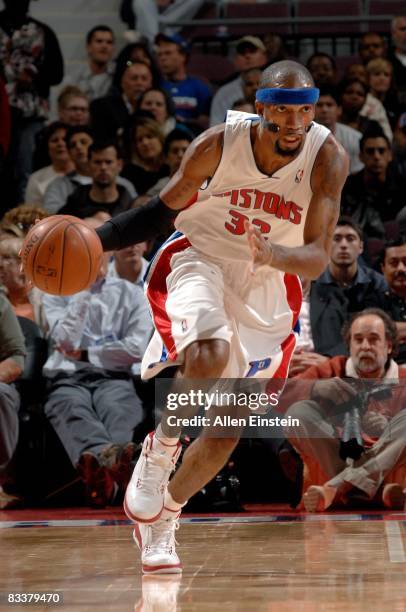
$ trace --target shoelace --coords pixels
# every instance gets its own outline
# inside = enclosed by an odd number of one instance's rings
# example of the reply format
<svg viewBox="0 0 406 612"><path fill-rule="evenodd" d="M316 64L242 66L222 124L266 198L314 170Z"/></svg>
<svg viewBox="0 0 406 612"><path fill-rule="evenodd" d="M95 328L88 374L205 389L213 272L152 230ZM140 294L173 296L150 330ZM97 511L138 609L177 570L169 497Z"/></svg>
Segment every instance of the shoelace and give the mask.
<svg viewBox="0 0 406 612"><path fill-rule="evenodd" d="M148 541L154 540L151 543L146 545L146 550L153 552L161 552L162 548L166 550L171 554L176 545L178 545L175 535L175 532L180 528L179 519L170 519L168 520L160 520L148 526Z"/></svg>
<svg viewBox="0 0 406 612"><path fill-rule="evenodd" d="M175 468L175 463L172 458L168 457L165 453L161 454L149 449L143 456L144 461L140 473L140 479L143 483L143 487L148 489L148 484L152 485L150 490L160 489L166 482L169 475ZM152 475L150 483L148 482L150 474L148 474L149 471L158 467L164 470L163 474L160 473L161 478L157 480ZM144 473L147 469L147 474Z"/></svg>

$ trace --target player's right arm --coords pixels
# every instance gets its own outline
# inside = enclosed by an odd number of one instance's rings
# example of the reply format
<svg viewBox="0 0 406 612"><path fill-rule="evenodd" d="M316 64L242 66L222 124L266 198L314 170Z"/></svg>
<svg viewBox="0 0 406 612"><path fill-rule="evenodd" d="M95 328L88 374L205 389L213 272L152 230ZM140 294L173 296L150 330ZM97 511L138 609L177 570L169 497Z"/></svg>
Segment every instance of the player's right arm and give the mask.
<svg viewBox="0 0 406 612"><path fill-rule="evenodd" d="M208 130L196 138L187 149L179 169L158 196L154 197L142 207L124 212L108 221L96 231L101 240L104 251L117 250L154 238L159 235L167 232L179 211L186 207L203 183L208 179L212 177L220 162L222 151L224 128L224 123Z"/></svg>

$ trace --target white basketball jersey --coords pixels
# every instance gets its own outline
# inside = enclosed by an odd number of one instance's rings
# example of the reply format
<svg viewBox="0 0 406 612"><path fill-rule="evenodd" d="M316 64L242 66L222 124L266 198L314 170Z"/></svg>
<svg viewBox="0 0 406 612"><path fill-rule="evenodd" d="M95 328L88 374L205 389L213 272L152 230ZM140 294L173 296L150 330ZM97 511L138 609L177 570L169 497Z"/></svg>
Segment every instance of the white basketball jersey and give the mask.
<svg viewBox="0 0 406 612"><path fill-rule="evenodd" d="M314 122L306 136L303 148L296 158L270 176L262 173L256 165L250 137L252 122L259 120L258 116L230 110L227 115L221 161L212 179L203 184L192 204L178 214L175 223L176 228L185 235L193 246L206 254L217 258L246 261L251 259L244 223L247 219L261 230L273 243L291 247L303 245L303 231L312 194L310 183L312 169L318 152L330 132L327 128Z"/></svg>

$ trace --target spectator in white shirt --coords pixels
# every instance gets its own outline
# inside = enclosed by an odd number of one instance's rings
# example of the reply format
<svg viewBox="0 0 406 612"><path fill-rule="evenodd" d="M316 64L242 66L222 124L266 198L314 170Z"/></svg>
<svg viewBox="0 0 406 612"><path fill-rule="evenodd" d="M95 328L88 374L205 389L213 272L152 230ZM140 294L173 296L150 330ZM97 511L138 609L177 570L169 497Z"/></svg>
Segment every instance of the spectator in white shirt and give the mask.
<svg viewBox="0 0 406 612"><path fill-rule="evenodd" d="M362 136L361 132L343 124L339 123L340 109L338 101L338 96L334 86L325 85L320 87L320 95L316 107L315 120L319 123L330 129L336 138L342 145L348 154L350 159L350 173L352 174L361 170L364 166L359 157L360 150L359 143Z"/></svg>
<svg viewBox="0 0 406 612"><path fill-rule="evenodd" d="M267 54L265 45L260 38L253 36L245 36L236 42L236 52L234 60L236 68L240 73L237 78L219 88L213 98L211 107L210 118L210 125L212 126L224 121L227 110L231 109L234 103L238 100L245 97L243 86L243 77L242 73L252 68L262 68L267 62Z"/></svg>
<svg viewBox="0 0 406 612"><path fill-rule="evenodd" d="M33 173L29 178L25 194L25 200L27 203L43 205L45 191L48 186L56 177L63 176L71 172L75 168L68 152L65 140L67 130L67 126L60 122L55 122L45 128L44 137L44 143L47 149L50 161L50 164Z"/></svg>
<svg viewBox="0 0 406 612"><path fill-rule="evenodd" d="M75 74L68 75L64 84L74 84L80 88L90 101L108 94L112 85L112 81L114 70L114 65L112 61L114 54L114 35L112 29L106 25L99 25L92 28L88 33L86 37L86 49L88 57L87 63L80 68Z"/></svg>

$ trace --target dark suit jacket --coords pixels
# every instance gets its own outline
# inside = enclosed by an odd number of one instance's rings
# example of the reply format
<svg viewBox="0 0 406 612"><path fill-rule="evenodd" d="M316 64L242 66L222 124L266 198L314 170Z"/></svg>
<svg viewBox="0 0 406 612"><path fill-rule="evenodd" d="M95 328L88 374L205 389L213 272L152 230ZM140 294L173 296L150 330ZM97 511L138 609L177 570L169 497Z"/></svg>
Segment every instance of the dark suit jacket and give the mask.
<svg viewBox="0 0 406 612"><path fill-rule="evenodd" d="M112 95L96 99L90 104L91 124L92 129L97 139L103 138L103 140L114 140L117 136L118 129L124 128L130 116L130 113L121 95Z"/></svg>
<svg viewBox="0 0 406 612"><path fill-rule="evenodd" d="M311 284L310 295L310 319L313 341L316 352L331 357L338 355L346 355L347 349L342 338L341 331L344 323L350 314L376 305L375 297L376 293L387 290L386 281L382 275L365 266L359 266L357 274L351 287L344 289L335 282L328 269L315 281Z"/></svg>

